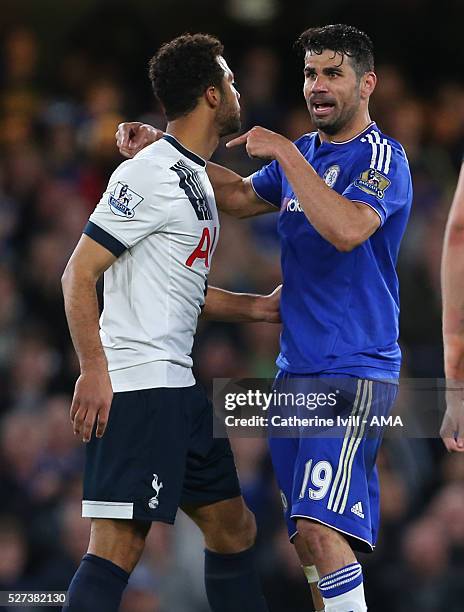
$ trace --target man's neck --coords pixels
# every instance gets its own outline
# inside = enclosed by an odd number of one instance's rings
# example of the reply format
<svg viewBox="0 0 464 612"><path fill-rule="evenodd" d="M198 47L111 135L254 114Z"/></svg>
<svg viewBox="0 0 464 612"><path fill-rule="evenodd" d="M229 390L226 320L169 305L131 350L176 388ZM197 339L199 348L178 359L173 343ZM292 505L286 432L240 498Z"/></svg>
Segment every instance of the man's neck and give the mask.
<svg viewBox="0 0 464 612"><path fill-rule="evenodd" d="M168 123L166 132L174 137L187 149L204 159L209 160L219 144L219 136L209 121L202 121L201 118L192 116L175 120Z"/></svg>
<svg viewBox="0 0 464 612"><path fill-rule="evenodd" d="M330 142L341 143L353 139L364 131L372 122L372 121L368 113L363 114L334 134L328 134L319 129L318 131L321 142Z"/></svg>

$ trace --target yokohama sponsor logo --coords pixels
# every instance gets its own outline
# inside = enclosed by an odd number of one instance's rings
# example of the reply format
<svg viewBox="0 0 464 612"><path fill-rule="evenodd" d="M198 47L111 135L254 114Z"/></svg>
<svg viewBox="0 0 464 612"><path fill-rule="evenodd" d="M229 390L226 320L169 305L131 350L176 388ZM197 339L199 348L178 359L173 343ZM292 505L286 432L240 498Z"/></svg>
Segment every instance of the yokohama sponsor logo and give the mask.
<svg viewBox="0 0 464 612"><path fill-rule="evenodd" d="M303 212L299 202L297 198L293 198L286 203L285 210L288 212Z"/></svg>

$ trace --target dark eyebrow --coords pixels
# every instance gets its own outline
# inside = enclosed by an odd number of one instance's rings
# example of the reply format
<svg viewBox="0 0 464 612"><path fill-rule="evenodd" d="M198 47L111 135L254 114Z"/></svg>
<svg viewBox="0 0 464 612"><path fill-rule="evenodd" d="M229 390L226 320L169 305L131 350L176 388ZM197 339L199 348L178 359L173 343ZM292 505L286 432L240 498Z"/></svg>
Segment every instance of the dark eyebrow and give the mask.
<svg viewBox="0 0 464 612"><path fill-rule="evenodd" d="M323 69L324 74L325 73L332 72L336 72L341 74L343 71L341 67L342 66L331 66Z"/></svg>
<svg viewBox="0 0 464 612"><path fill-rule="evenodd" d="M330 66L322 69L323 74L331 73L335 72L341 74L343 73L343 69L339 66ZM307 73L312 73L316 72L316 68L306 65L304 68L304 72Z"/></svg>

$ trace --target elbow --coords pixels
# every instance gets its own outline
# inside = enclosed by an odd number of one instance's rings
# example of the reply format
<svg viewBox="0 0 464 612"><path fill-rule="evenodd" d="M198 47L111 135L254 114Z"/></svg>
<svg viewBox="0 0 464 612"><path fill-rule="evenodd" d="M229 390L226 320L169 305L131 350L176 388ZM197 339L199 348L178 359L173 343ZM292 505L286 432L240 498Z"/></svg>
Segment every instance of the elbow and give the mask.
<svg viewBox="0 0 464 612"><path fill-rule="evenodd" d="M248 204L249 198L249 187L246 179L242 178L237 182L230 186L229 191L225 199L228 203L228 214L238 219L245 219L254 216Z"/></svg>
<svg viewBox="0 0 464 612"><path fill-rule="evenodd" d="M254 215L245 209L239 209L232 215L236 218L240 220L249 218L253 216Z"/></svg>
<svg viewBox="0 0 464 612"><path fill-rule="evenodd" d="M333 243L333 244L337 250L338 251L342 253L347 253L352 251L358 245L350 242L342 241L338 241Z"/></svg>
<svg viewBox="0 0 464 612"><path fill-rule="evenodd" d="M342 228L335 233L331 242L339 252L349 253L361 245L373 234L377 227L358 227L351 225L350 227Z"/></svg>
<svg viewBox="0 0 464 612"><path fill-rule="evenodd" d="M342 253L346 253L350 252L360 245L365 240L358 236L347 234L336 236L331 242L338 251Z"/></svg>
<svg viewBox="0 0 464 612"><path fill-rule="evenodd" d="M79 275L78 271L75 266L72 260L70 260L67 265L61 277L61 284L62 290L64 297L69 292L74 284L79 283L83 279L79 278L83 275Z"/></svg>
<svg viewBox="0 0 464 612"><path fill-rule="evenodd" d="M61 277L61 285L63 294L65 294L68 287L70 283L71 277L72 276L71 267L68 263Z"/></svg>
<svg viewBox="0 0 464 612"><path fill-rule="evenodd" d="M62 292L65 299L77 291L81 291L93 288L94 289L99 276L89 269L75 258L71 257L61 277L61 282Z"/></svg>

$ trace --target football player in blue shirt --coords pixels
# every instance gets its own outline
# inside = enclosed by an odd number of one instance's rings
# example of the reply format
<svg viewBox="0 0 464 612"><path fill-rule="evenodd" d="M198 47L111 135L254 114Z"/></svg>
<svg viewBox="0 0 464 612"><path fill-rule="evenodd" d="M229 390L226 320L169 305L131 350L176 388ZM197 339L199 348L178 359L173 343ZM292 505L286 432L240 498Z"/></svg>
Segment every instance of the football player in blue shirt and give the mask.
<svg viewBox="0 0 464 612"><path fill-rule="evenodd" d="M371 414L387 415L395 399L401 362L398 340L399 297L396 264L400 244L408 219L412 198L411 178L405 151L399 143L382 133L369 116L369 100L376 86L372 40L364 33L344 24L307 29L298 40L304 52L304 96L316 131L292 142L280 135L258 126L228 143L229 147L245 144L249 156L274 160L252 176L244 179L228 169L209 163L208 171L220 209L239 218L279 210L278 227L282 245L283 289L281 299L282 334L277 387L287 387L292 379L305 380L307 390L317 390L320 377L343 376L343 392L337 414L352 417L339 437L271 438L270 447L275 472L281 489L289 535L302 561L317 609L329 612L365 612L366 608L362 569L353 552L374 550L379 520L379 488L375 462L382 434L368 426ZM156 130L140 124L123 124L118 133L118 144L122 153L132 156L144 143L160 137Z"/></svg>

